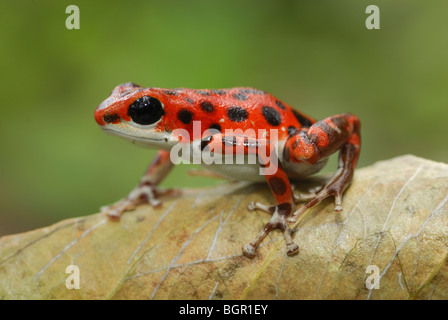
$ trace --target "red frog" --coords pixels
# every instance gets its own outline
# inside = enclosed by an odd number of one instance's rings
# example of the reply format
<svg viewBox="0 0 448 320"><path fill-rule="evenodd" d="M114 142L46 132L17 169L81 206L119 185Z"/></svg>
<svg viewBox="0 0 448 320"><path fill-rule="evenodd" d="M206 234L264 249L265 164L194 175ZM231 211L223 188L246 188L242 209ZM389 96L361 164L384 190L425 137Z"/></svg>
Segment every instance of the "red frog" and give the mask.
<svg viewBox="0 0 448 320"><path fill-rule="evenodd" d="M279 228L285 236L287 255L298 253L299 247L292 239L288 224L296 221L299 215L328 197L334 196L336 212L342 212L342 195L352 180L360 149L360 121L356 116L346 113L336 115L317 121L297 110L266 92L252 88L240 87L225 89L179 89L146 88L129 82L117 86L108 98L99 105L95 112L95 120L106 133L123 137L137 144L158 148L158 153L135 189L125 199L102 209L111 218L119 218L122 213L130 210L143 203L159 206L162 202L158 199L164 192L157 187L174 165L169 154L179 143L195 152L208 151L223 157L227 155L257 156L257 163L200 163L211 171L232 179L267 182L276 200L275 205L267 206L257 202L249 203L249 210L258 209L269 213L273 216L254 240L243 246L243 253L249 257L254 257L258 246L271 230ZM339 150L339 164L337 172L320 190L305 197L308 201L297 210L296 201L305 199L293 193L290 181L302 178L320 171L326 163L329 156ZM267 174L260 174L260 169L267 167L273 165L275 170L266 170ZM199 134L193 132L198 121L201 125ZM259 128L263 134L258 136Z"/></svg>

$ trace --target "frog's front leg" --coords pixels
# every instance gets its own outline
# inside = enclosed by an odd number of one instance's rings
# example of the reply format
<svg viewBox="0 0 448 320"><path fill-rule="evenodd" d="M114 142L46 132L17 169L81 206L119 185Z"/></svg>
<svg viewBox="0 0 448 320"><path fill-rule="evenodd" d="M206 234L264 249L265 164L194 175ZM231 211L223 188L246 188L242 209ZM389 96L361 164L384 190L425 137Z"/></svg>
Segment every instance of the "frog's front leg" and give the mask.
<svg viewBox="0 0 448 320"><path fill-rule="evenodd" d="M202 140L201 147L203 151L206 148L215 151L225 149L224 154L243 155L256 154L259 162L262 169L260 174L264 175L269 186L276 200L276 205L268 207L254 202L249 203L249 210L261 209L273 215L255 239L249 243L243 246L243 253L247 256L251 258L255 256L256 249L263 239L274 229L280 229L284 235L286 244L287 254L292 255L298 252L299 247L292 239L291 232L286 219L295 209L295 204L291 185L287 175L278 159L273 146L268 139L257 139L250 137L239 135L216 134Z"/></svg>
<svg viewBox="0 0 448 320"><path fill-rule="evenodd" d="M321 159L327 157L340 149L338 170L332 178L316 195L312 197L300 208L291 215L288 219L289 222L295 222L300 215L308 209L316 205L323 200L331 196L335 197L335 211L342 212L342 195L352 180L360 149L360 124L359 120L356 116L349 114L340 114L317 122L310 127L307 131L302 131L289 138L285 145L284 154L289 156L284 160L299 163L304 162L312 165Z"/></svg>
<svg viewBox="0 0 448 320"><path fill-rule="evenodd" d="M269 234L269 232L277 228L283 232L286 244L286 253L289 255L293 255L299 252L299 246L292 240L291 231L287 223L287 219L295 208L293 193L289 179L281 164L278 160L273 162L274 157L270 157L271 166L276 165L274 173L265 175L266 180L276 200L276 205L272 206L268 206L255 202L249 203L249 210L258 209L272 214L271 218L255 239L249 243L243 246L243 253L249 257L254 257L256 249L264 238ZM260 161L268 161L264 160L261 156Z"/></svg>
<svg viewBox="0 0 448 320"><path fill-rule="evenodd" d="M133 189L127 197L109 206L102 207L101 211L107 214L110 219L119 219L122 213L133 209L139 205L144 203L148 203L155 207L160 206L161 202L158 198L161 196L172 192L172 190L160 190L157 185L163 180L173 167L173 164L170 159L169 151L159 150L155 157L149 166L146 172L140 180L139 184Z"/></svg>

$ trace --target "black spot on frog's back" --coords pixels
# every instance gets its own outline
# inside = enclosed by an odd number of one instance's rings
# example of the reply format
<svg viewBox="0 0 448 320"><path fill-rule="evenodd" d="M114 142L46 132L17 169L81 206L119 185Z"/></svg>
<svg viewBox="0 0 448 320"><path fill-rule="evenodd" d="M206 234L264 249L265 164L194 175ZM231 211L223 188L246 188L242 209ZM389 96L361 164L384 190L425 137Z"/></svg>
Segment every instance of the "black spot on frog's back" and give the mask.
<svg viewBox="0 0 448 320"><path fill-rule="evenodd" d="M191 121L193 116L192 112L186 109L183 109L178 112L177 116L180 121L185 124L189 124Z"/></svg>
<svg viewBox="0 0 448 320"><path fill-rule="evenodd" d="M209 129L217 130L217 131L221 132L222 130L222 128L220 124L216 123L215 123L211 125L210 125Z"/></svg>
<svg viewBox="0 0 448 320"><path fill-rule="evenodd" d="M294 135L296 133L297 129L293 126L289 126L287 129L289 135Z"/></svg>
<svg viewBox="0 0 448 320"><path fill-rule="evenodd" d="M265 119L270 125L274 126L278 126L281 122L282 121L280 113L272 107L268 106L263 106L261 110L262 110L262 113Z"/></svg>
<svg viewBox="0 0 448 320"><path fill-rule="evenodd" d="M179 93L177 91L173 90L167 90L163 91L165 94L173 96L177 96Z"/></svg>
<svg viewBox="0 0 448 320"><path fill-rule="evenodd" d="M212 103L208 101L202 101L200 104L201 109L206 112L209 113L214 111L214 107Z"/></svg>
<svg viewBox="0 0 448 320"><path fill-rule="evenodd" d="M230 120L234 122L241 122L247 119L248 118L248 114L247 110L241 107L237 106L232 106L227 109L227 115Z"/></svg>
<svg viewBox="0 0 448 320"><path fill-rule="evenodd" d="M195 92L200 95L206 96L210 96L211 94L211 92L203 90L196 90Z"/></svg>
<svg viewBox="0 0 448 320"><path fill-rule="evenodd" d="M238 100L243 101L247 100L248 98L246 94L239 92L240 93L236 93L232 95L232 97Z"/></svg>
<svg viewBox="0 0 448 320"><path fill-rule="evenodd" d="M311 126L312 126L313 122L309 119L307 118L297 111L293 109L292 110L292 111L294 115L298 121L301 125L303 127L307 128Z"/></svg>
<svg viewBox="0 0 448 320"><path fill-rule="evenodd" d="M210 90L213 94L222 95L223 95L227 93L227 91L223 89L212 89Z"/></svg>
<svg viewBox="0 0 448 320"><path fill-rule="evenodd" d="M266 94L266 92L264 91L252 88L246 88L244 89L240 89L239 91L240 93L253 94Z"/></svg>
<svg viewBox="0 0 448 320"><path fill-rule="evenodd" d="M283 110L286 110L286 107L285 106L281 101L277 100L275 102L277 106Z"/></svg>

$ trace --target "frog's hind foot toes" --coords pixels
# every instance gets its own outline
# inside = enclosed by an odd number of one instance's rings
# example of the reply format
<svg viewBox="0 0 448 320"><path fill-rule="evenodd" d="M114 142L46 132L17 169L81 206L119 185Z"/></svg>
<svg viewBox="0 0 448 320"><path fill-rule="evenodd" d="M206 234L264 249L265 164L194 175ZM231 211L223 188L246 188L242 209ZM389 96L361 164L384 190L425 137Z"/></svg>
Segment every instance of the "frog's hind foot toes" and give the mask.
<svg viewBox="0 0 448 320"><path fill-rule="evenodd" d="M265 212L271 214L273 214L275 210L275 206L268 206L263 204L259 202L251 201L248 205L248 210L252 211L257 210L257 209Z"/></svg>
<svg viewBox="0 0 448 320"><path fill-rule="evenodd" d="M335 204L334 211L338 213L341 213L343 211L342 202L342 193L340 193L335 196Z"/></svg>
<svg viewBox="0 0 448 320"><path fill-rule="evenodd" d="M294 201L296 204L299 203L308 201L316 197L319 192L324 189L324 186L320 185L317 186L309 187L305 192L293 193ZM297 191L295 185L291 185L293 191Z"/></svg>
<svg viewBox="0 0 448 320"><path fill-rule="evenodd" d="M310 200L316 196L316 194L299 194L293 193L294 201L297 205L297 203L305 202Z"/></svg>
<svg viewBox="0 0 448 320"><path fill-rule="evenodd" d="M333 196L335 201L334 211L339 213L343 211L342 202L342 196L346 185L342 185L337 183L331 182L323 188L320 192L310 199L302 206L293 213L287 220L290 224L296 222L299 216L309 209L315 206L327 198Z"/></svg>
<svg viewBox="0 0 448 320"><path fill-rule="evenodd" d="M285 239L286 245L286 251L287 255L293 255L299 253L299 247L293 240L291 234L291 230L289 227L284 215L280 214L279 211L278 206L274 206L271 208L275 208L271 211L269 207L262 205L264 211L266 208L270 213L273 213L273 215L269 221L260 232L256 238L252 241L244 245L242 249L243 250L243 254L252 259L255 256L256 250L259 245L270 232L275 229L280 229L283 233ZM260 209L258 203L254 202L252 205L254 206L258 204L257 209Z"/></svg>

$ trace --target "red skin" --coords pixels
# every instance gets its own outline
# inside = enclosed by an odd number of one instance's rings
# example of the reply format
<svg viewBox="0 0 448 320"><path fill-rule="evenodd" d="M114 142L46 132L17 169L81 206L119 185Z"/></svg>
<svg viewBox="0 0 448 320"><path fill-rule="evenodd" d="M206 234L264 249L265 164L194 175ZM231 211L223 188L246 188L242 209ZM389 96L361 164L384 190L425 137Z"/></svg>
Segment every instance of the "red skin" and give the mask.
<svg viewBox="0 0 448 320"><path fill-rule="evenodd" d="M342 212L342 195L352 180L360 149L360 122L356 116L349 114L340 114L318 121L297 111L268 93L251 88L211 89L196 90L192 89L143 88L129 82L116 87L109 98L104 101L95 112L95 119L100 126L132 120L127 113L130 105L139 98L146 96L158 99L163 105L164 114L153 130L160 132L171 132L177 129L183 129L189 132L189 142L195 138L193 131L193 121L200 121L202 133L212 127L219 126L220 132L209 136L201 141L201 147L228 151L229 145L234 154L258 154L261 167L270 162L273 148L273 144L269 136L269 129L277 129L278 140L285 142L283 150L283 163L305 163L312 165L340 150L338 171L330 181L317 193L311 196L308 202L296 211L295 201L288 175L279 160L274 174L264 175L277 203L270 207L257 203L251 203L250 208L264 210L274 215L255 239L243 247L243 253L249 257L254 257L256 248L271 230L278 228L284 233L288 255L298 253L299 247L293 242L287 222L294 222L301 213L314 206L324 199L331 196L335 198L335 211ZM129 210L142 203L148 202L155 206L160 204L157 197L160 193L156 186L168 173L172 167L168 151L160 151L138 186L125 200L107 208L108 214L111 218L118 218L122 212ZM245 131L252 128L257 135L260 128L266 130L267 135L262 137L227 134L226 129ZM237 114L228 112L235 106L239 108ZM271 152L266 155L259 151L260 147ZM183 118L179 113L187 114Z"/></svg>

